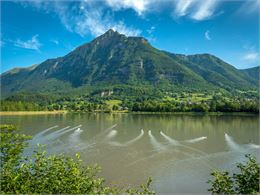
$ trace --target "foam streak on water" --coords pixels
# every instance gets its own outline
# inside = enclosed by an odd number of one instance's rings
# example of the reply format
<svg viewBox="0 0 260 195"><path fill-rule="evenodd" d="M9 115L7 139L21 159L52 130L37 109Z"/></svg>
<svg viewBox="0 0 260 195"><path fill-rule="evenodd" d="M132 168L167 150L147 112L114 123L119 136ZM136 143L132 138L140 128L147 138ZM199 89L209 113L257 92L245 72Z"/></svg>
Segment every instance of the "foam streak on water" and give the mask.
<svg viewBox="0 0 260 195"><path fill-rule="evenodd" d="M106 129L100 133L96 135L93 137L92 136L92 140L95 140L103 136L108 132L117 126L117 124L115 124L110 127Z"/></svg>
<svg viewBox="0 0 260 195"><path fill-rule="evenodd" d="M196 143L204 140L208 138L204 136L202 137L196 138L188 140L185 140L185 142L190 143Z"/></svg>
<svg viewBox="0 0 260 195"><path fill-rule="evenodd" d="M243 152L245 150L241 147L236 143L235 142L232 138L233 137L230 137L226 132L225 135L225 140L230 150L231 150L239 152Z"/></svg>
<svg viewBox="0 0 260 195"><path fill-rule="evenodd" d="M260 145L253 144L249 144L249 147L252 148L260 148Z"/></svg>
<svg viewBox="0 0 260 195"><path fill-rule="evenodd" d="M51 130L58 127L58 125L55 125L55 126L48 128L35 135L34 137L38 137L41 136Z"/></svg>
<svg viewBox="0 0 260 195"><path fill-rule="evenodd" d="M143 129L142 129L140 134L136 137L133 139L129 141L125 144L126 146L130 145L134 143L143 137L144 133Z"/></svg>
<svg viewBox="0 0 260 195"><path fill-rule="evenodd" d="M113 131L110 131L108 135L106 137L109 139L111 139L117 135L117 131L115 130L111 130Z"/></svg>
<svg viewBox="0 0 260 195"><path fill-rule="evenodd" d="M178 141L171 138L165 134L161 131L160 134L167 140L168 140L171 145L179 146L189 149L189 150L197 152L202 154L204 155L207 154L202 151L195 148L192 148L188 146L182 144Z"/></svg>
<svg viewBox="0 0 260 195"><path fill-rule="evenodd" d="M36 140L40 143L49 143L67 133L71 131L73 131L78 128L82 126L83 125L79 125L77 126L69 129L68 130L69 126L59 130L51 133L45 136L40 137Z"/></svg>
<svg viewBox="0 0 260 195"><path fill-rule="evenodd" d="M136 137L129 141L125 143L114 142L110 142L111 145L116 146L125 147L130 145L134 143L143 137L144 133L143 129L142 129L140 134Z"/></svg>
<svg viewBox="0 0 260 195"><path fill-rule="evenodd" d="M53 137L59 137L69 132L73 131L78 128L82 126L83 125L78 125L78 126L71 128L65 131L59 132L55 132L53 133Z"/></svg>
<svg viewBox="0 0 260 195"><path fill-rule="evenodd" d="M160 133L171 145L180 146L180 145L179 141L173 139L168 136L161 131L160 132Z"/></svg>
<svg viewBox="0 0 260 195"><path fill-rule="evenodd" d="M151 144L153 145L154 149L159 150L165 150L166 149L165 146L164 146L157 141L153 135L152 134L150 129L148 132L148 134L150 138Z"/></svg>
<svg viewBox="0 0 260 195"><path fill-rule="evenodd" d="M49 134L49 135L54 134L60 133L61 132L71 127L69 126L68 125L67 127L60 129ZM47 134L46 136L48 136Z"/></svg>

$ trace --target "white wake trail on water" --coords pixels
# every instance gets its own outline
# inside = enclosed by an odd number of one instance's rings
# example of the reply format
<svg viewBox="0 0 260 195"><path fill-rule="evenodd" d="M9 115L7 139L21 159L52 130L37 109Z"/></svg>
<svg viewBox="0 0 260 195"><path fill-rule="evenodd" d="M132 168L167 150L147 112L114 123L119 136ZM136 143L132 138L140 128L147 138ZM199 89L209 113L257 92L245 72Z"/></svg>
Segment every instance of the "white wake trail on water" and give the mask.
<svg viewBox="0 0 260 195"><path fill-rule="evenodd" d="M72 138L70 139L79 138L80 134L84 131L83 130L78 128L68 137ZM76 141L75 140L75 142L76 142Z"/></svg>
<svg viewBox="0 0 260 195"><path fill-rule="evenodd" d="M71 143L69 148L74 150L76 151L80 151L91 148L99 143L100 145L102 139L105 140L109 140L116 136L117 135L117 131L112 129L118 125L116 124L114 124L98 134L94 136L89 140L88 139L87 143L81 143L74 146L71 145ZM71 141L69 142L75 142L76 139L79 139L80 134L82 133L82 128L81 130L78 126L73 129L76 129L73 134L72 133L70 137ZM104 139L103 135L104 136L106 137ZM105 136L105 134L106 134L108 135ZM100 138L101 140L99 140Z"/></svg>
<svg viewBox="0 0 260 195"><path fill-rule="evenodd" d="M55 126L48 128L35 135L34 137L39 137L51 130L58 127L58 125L55 125Z"/></svg>
<svg viewBox="0 0 260 195"><path fill-rule="evenodd" d="M110 134L107 134L106 138L109 139L111 139L117 135L117 131L116 130L112 130L108 133Z"/></svg>
<svg viewBox="0 0 260 195"><path fill-rule="evenodd" d="M142 129L140 134L136 137L129 141L124 143L114 142L113 142L108 143L114 146L116 146L125 147L130 145L141 139L143 137L144 133L143 129Z"/></svg>
<svg viewBox="0 0 260 195"><path fill-rule="evenodd" d="M125 144L126 146L130 145L134 143L143 137L144 133L144 131L142 128L141 131L139 135L133 139L129 141L126 143Z"/></svg>
<svg viewBox="0 0 260 195"><path fill-rule="evenodd" d="M230 150L240 152L244 152L244 148L243 148L236 143L231 136L229 136L226 132L225 135L225 140Z"/></svg>
<svg viewBox="0 0 260 195"><path fill-rule="evenodd" d="M33 144L37 143L42 144L49 140L50 139L52 139L51 136L52 135L58 132L60 132L69 128L71 126L68 126L66 127L51 133L46 135L43 134L45 134L49 131L59 126L56 126L58 125L54 126L43 131L34 136L32 140L31 141L32 145Z"/></svg>
<svg viewBox="0 0 260 195"><path fill-rule="evenodd" d="M108 128L96 135L92 137L93 142L95 140L96 140L104 135L117 126L117 124L116 124L112 125L112 126Z"/></svg>
<svg viewBox="0 0 260 195"><path fill-rule="evenodd" d="M45 136L54 135L52 134L57 134L65 130L70 128L70 126L67 126L67 127L60 129L51 133Z"/></svg>
<svg viewBox="0 0 260 195"><path fill-rule="evenodd" d="M155 150L164 150L167 148L164 146L156 140L156 139L152 134L151 130L149 130L148 133L150 140L150 141L153 146Z"/></svg>
<svg viewBox="0 0 260 195"><path fill-rule="evenodd" d="M102 132L97 135L98 136L104 135L105 134L111 130L113 130L113 128L114 128L118 125L116 124L115 124L110 127L106 129Z"/></svg>
<svg viewBox="0 0 260 195"><path fill-rule="evenodd" d="M88 146L88 142L84 143L86 142L81 142L80 137L81 133L82 135L83 130L79 128L77 128L73 133L69 135L69 139L68 140L69 142L68 149L73 149L77 151L78 150L81 148L86 146L87 144Z"/></svg>
<svg viewBox="0 0 260 195"><path fill-rule="evenodd" d="M62 129L58 131L52 133L47 136L51 138L51 139L55 139L62 136L63 135L67 133L75 130L76 129L77 129L83 125L78 125L78 126L68 129L65 130L65 127L62 131Z"/></svg>
<svg viewBox="0 0 260 195"><path fill-rule="evenodd" d="M249 144L247 145L251 148L260 148L260 145L253 144Z"/></svg>
<svg viewBox="0 0 260 195"><path fill-rule="evenodd" d="M63 128L63 131L59 130L60 131L53 132L51 139L52 140L54 140L49 144L54 145L55 150L54 148L53 150L56 152L58 152L64 150L68 151L69 150L78 151L80 148L85 147L89 144L86 142L81 142L80 137L80 136L83 131L80 127L83 125L79 125L69 129L67 128ZM72 132L73 130L73 133L69 134L67 138L69 140L65 141L62 141L58 138L61 136L69 132ZM55 141L54 139L55 137Z"/></svg>
<svg viewBox="0 0 260 195"><path fill-rule="evenodd" d="M208 138L205 136L202 137L196 138L188 140L186 140L183 142L190 143L196 143L204 140Z"/></svg>
<svg viewBox="0 0 260 195"><path fill-rule="evenodd" d="M171 145L180 146L186 148L195 152L197 152L201 154L202 155L206 155L208 154L200 150L190 147L180 143L180 142L171 138L165 134L161 131L160 133Z"/></svg>
<svg viewBox="0 0 260 195"><path fill-rule="evenodd" d="M74 131L75 132L73 133L80 134L84 131L80 128L78 128Z"/></svg>
<svg viewBox="0 0 260 195"><path fill-rule="evenodd" d="M179 141L173 139L168 136L161 131L160 130L160 134L172 145L178 146L182 145L179 143Z"/></svg>
<svg viewBox="0 0 260 195"><path fill-rule="evenodd" d="M33 138L32 143L48 144L53 143L55 144L57 141L61 142L58 138L67 133L73 131L78 128L82 126L83 125L78 125L78 126L71 128L69 127L71 126L68 126L59 130L58 130L46 135L38 136L34 139Z"/></svg>

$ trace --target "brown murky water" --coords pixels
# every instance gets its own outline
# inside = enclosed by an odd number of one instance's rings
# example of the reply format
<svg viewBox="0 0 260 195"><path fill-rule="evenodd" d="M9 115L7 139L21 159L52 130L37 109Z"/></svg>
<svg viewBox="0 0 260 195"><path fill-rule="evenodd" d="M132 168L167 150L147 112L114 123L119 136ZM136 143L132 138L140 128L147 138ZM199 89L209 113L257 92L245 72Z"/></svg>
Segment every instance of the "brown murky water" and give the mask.
<svg viewBox="0 0 260 195"><path fill-rule="evenodd" d="M108 183L115 185L122 186L126 184L135 185L145 181L150 176L154 179L152 188L160 194L185 193L207 193L208 185L206 182L210 177L209 175L212 169L224 169L232 171L235 163L244 160L244 154L251 153L256 156L260 156L259 139L259 116L253 115L223 115L219 116L179 114L178 115L170 114L68 114L64 115L1 116L1 123L9 123L18 125L23 132L34 136L29 146L28 152L32 150L37 143L46 144L48 152L55 153L65 152L71 154L79 152L86 163L92 164L97 163L102 166L102 175L106 178Z"/></svg>

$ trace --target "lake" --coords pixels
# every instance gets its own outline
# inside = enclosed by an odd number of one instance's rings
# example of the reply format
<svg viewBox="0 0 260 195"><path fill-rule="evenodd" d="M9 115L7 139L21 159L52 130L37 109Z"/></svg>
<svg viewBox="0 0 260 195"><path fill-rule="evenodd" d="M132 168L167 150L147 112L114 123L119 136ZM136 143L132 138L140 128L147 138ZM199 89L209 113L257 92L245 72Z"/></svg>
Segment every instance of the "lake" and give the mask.
<svg viewBox="0 0 260 195"><path fill-rule="evenodd" d="M150 175L153 179L153 184L152 188L161 194L174 193L207 193L208 186L207 181L210 177L210 173L212 169L229 170L234 170L234 164L245 160L244 154L250 153L260 157L259 140L259 115L241 115L237 114L221 115L164 114L74 114L51 115L7 116L1 116L1 124L15 124L25 133L35 137L30 142L28 152L35 148L37 143L46 144L47 150L51 153L58 153L65 152L69 154L73 154L78 151L85 163L92 164L97 163L102 167L102 171L101 175L105 177L108 183L112 185L123 186L126 184L135 185L145 181Z"/></svg>

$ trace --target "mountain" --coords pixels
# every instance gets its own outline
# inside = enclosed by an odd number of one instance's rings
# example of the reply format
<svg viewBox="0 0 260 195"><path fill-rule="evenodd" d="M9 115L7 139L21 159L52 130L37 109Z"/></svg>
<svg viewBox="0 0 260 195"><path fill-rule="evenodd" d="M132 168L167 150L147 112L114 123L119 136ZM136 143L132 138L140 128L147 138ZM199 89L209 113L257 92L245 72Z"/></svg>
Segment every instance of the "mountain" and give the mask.
<svg viewBox="0 0 260 195"><path fill-rule="evenodd" d="M255 75L253 78L245 71L241 71L229 64L220 59L215 56L208 54L187 55L174 54L166 52L166 53L179 63L184 65L202 77L208 82L219 87L224 88L249 88L253 86L257 86L257 80L260 80ZM257 70L257 68L247 71L251 71L251 74L255 74L257 75L259 71L259 66Z"/></svg>
<svg viewBox="0 0 260 195"><path fill-rule="evenodd" d="M259 82L260 67L260 66L255 67L241 70L241 72L245 74L252 79L257 83Z"/></svg>
<svg viewBox="0 0 260 195"><path fill-rule="evenodd" d="M6 97L23 91L30 92L61 93L67 93L74 90L79 89L80 93L86 93L90 86L92 89L116 85L127 86L148 86L163 90L211 90L222 89L226 90L235 89L257 89L256 77L251 77L255 74L256 69L242 71L237 69L211 54L187 55L174 54L156 49L143 37L128 37L113 30L109 30L89 43L80 46L65 56L53 59L49 59L37 65L28 68L14 69L0 75L2 97Z"/></svg>

